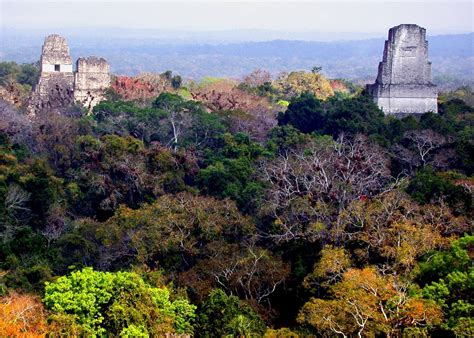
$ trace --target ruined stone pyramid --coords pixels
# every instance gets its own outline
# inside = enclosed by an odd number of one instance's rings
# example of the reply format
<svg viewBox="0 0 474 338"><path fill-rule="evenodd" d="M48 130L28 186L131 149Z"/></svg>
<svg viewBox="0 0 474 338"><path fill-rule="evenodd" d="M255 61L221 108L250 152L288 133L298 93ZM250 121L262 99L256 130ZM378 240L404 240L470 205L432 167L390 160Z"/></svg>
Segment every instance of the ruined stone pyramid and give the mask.
<svg viewBox="0 0 474 338"><path fill-rule="evenodd" d="M418 25L410 24L403 24L390 29L385 45L382 61L379 65L377 78L374 84L367 86L367 90L372 96L379 107L387 114L403 114L424 113L429 111L437 113L437 87L432 83L431 70L431 64L428 60L428 43L426 39L426 30Z"/></svg>

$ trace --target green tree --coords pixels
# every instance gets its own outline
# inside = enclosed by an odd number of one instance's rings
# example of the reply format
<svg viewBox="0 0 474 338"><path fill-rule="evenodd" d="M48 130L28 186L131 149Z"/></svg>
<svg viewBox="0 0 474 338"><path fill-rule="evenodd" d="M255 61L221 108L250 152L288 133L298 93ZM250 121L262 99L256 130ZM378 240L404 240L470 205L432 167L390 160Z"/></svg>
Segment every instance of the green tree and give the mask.
<svg viewBox="0 0 474 338"><path fill-rule="evenodd" d="M249 211L253 209L258 205L263 189L263 184L259 181L255 179L255 163L261 157L265 155L264 148L259 144L250 140L248 136L242 133L233 135L226 133L219 138L215 148L209 149L205 152L205 161L207 166L199 171L196 181L203 192L221 198L230 198L236 201L240 209L245 211Z"/></svg>
<svg viewBox="0 0 474 338"><path fill-rule="evenodd" d="M227 296L224 291L215 288L204 301L198 311L198 321L196 329L200 336L205 337L221 337L229 335L239 337L262 336L266 329L265 324L255 311L248 305L235 296Z"/></svg>
<svg viewBox="0 0 474 338"><path fill-rule="evenodd" d="M462 186L454 184L448 177L435 173L432 168L428 167L416 173L416 174L410 182L407 188L407 191L415 201L421 204L427 204L442 199L446 201L456 212L469 212L472 208L472 195Z"/></svg>
<svg viewBox="0 0 474 338"><path fill-rule="evenodd" d="M203 148L213 143L215 137L224 131L224 127L219 121L219 117L213 114L208 114L198 102L187 100L176 94L162 92L155 100L151 106L140 106L134 102L128 101L103 101L95 107L93 118L96 122L95 129L98 134L117 134L124 137L129 136L140 139L147 145L154 141L158 141L168 148L176 150L181 147L192 146L199 148Z"/></svg>
<svg viewBox="0 0 474 338"><path fill-rule="evenodd" d="M160 127L160 121L166 116L165 112L155 108L149 107L139 107L136 103L129 101L118 101L104 101L95 106L93 117L96 123L95 127L97 134L117 134L125 137L130 135L142 141L146 144L159 139Z"/></svg>
<svg viewBox="0 0 474 338"><path fill-rule="evenodd" d="M472 176L474 172L474 144L472 141L474 138L474 128L469 126L465 126L458 134L459 137L455 145L455 149L460 159L460 169L464 171L467 175Z"/></svg>
<svg viewBox="0 0 474 338"><path fill-rule="evenodd" d="M25 85L25 84L28 85L32 87L36 85L38 81L40 73L39 68L32 64L23 64L20 66L21 72L17 75L17 79L18 83Z"/></svg>
<svg viewBox="0 0 474 338"><path fill-rule="evenodd" d="M13 81L15 81L16 77L21 71L20 67L14 62L0 62L0 85L5 85Z"/></svg>
<svg viewBox="0 0 474 338"><path fill-rule="evenodd" d="M325 100L317 99L313 94L305 93L292 99L287 110L279 115L278 119L279 125L291 125L304 133L310 133L314 132L322 134L326 134L335 137L342 133L354 135L358 133L362 133L366 135L378 135L384 132L384 114L373 102L371 98L366 95L361 95L340 99L335 97Z"/></svg>
<svg viewBox="0 0 474 338"><path fill-rule="evenodd" d="M293 99L292 99L285 113L280 113L278 119L279 125L285 125L289 124L304 133L318 132L322 132L327 120L327 115L323 107L322 101L315 98L315 96L309 93L305 93Z"/></svg>
<svg viewBox="0 0 474 338"><path fill-rule="evenodd" d="M21 85L27 85L26 87L30 90L37 83L39 76L39 68L32 64L23 64L19 65L14 62L0 62L0 85L5 85L10 84L16 82Z"/></svg>
<svg viewBox="0 0 474 338"><path fill-rule="evenodd" d="M202 147L212 142L214 137L223 131L223 127L218 121L218 117L207 113L203 108L201 104L195 101L187 100L176 94L168 93L165 92L160 94L153 104L153 106L161 110L165 116L161 122L162 129L160 141L176 151L180 147L192 144L198 147Z"/></svg>
<svg viewBox="0 0 474 338"><path fill-rule="evenodd" d="M325 105L328 116L328 121L324 128L324 133L335 137L342 133L354 135L358 133L375 136L381 134L383 131L385 114L375 104L370 96L361 94L357 96L347 98L340 100L336 98L331 98L325 102Z"/></svg>
<svg viewBox="0 0 474 338"><path fill-rule="evenodd" d="M474 236L466 235L452 243L449 251L435 253L429 260L420 263L419 268L419 277L422 282L428 283L423 289L423 294L425 298L435 300L442 308L448 321L443 324L444 329L452 330L458 336L472 336L474 333L474 303L472 299L474 292L474 269L471 256L474 249Z"/></svg>
<svg viewBox="0 0 474 338"><path fill-rule="evenodd" d="M61 277L54 282L46 283L44 301L47 308L52 312L51 319L59 325L69 325L65 318L69 319L78 324L85 334L94 335L110 334L115 335L121 334L128 335L138 332L152 336L162 335L166 333L181 333L192 334L195 306L191 305L187 300L179 298L173 301L170 297L170 291L165 287L154 287L147 284L138 274L131 272L118 272L114 273L94 271L91 267L82 270L73 272L69 275Z"/></svg>

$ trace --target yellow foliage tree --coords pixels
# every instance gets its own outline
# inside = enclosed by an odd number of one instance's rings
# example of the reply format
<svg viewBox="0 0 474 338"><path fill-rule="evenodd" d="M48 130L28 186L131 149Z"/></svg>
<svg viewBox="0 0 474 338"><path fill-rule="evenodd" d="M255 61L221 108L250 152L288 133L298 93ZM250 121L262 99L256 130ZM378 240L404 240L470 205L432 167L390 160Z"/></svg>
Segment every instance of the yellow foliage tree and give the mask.
<svg viewBox="0 0 474 338"><path fill-rule="evenodd" d="M340 280L343 273L346 270L351 266L351 261L349 255L344 248L338 248L331 245L326 245L321 252L321 258L314 266L313 272L306 277L303 282L303 287L309 288L316 283L326 286Z"/></svg>
<svg viewBox="0 0 474 338"><path fill-rule="evenodd" d="M288 74L284 74L275 81L274 86L284 95L288 97L297 96L303 93L308 92L313 93L317 99L326 99L329 97L334 95L334 92L330 82L320 73L314 72L295 71Z"/></svg>
<svg viewBox="0 0 474 338"><path fill-rule="evenodd" d="M288 328L281 328L279 329L267 329L267 330L264 335L263 338L299 338L298 334L292 331Z"/></svg>
<svg viewBox="0 0 474 338"><path fill-rule="evenodd" d="M469 221L461 217L455 217L445 205L429 205L421 206L416 204L404 193L398 190L394 190L387 193L381 194L372 200L356 200L352 202L339 214L338 225L331 229L333 237L340 240L347 240L349 233L347 229L352 229L351 238L365 243L372 253L386 259L384 263L387 267L403 274L410 274L419 258L431 251L447 247L453 238L456 238L458 234L468 231ZM363 255L359 255L359 259L364 259ZM369 257L365 257L366 262Z"/></svg>
<svg viewBox="0 0 474 338"><path fill-rule="evenodd" d="M353 335L361 336L369 336L384 332L388 337L397 335L406 327L427 327L439 323L442 317L441 307L433 303L414 296L409 292L411 286L403 281L395 275L383 275L379 273L372 267L367 267L363 269L350 269L344 273L342 280L331 287L332 300L320 299L313 298L303 306L297 318L298 322L311 325L319 331L323 332L340 334L345 337Z"/></svg>

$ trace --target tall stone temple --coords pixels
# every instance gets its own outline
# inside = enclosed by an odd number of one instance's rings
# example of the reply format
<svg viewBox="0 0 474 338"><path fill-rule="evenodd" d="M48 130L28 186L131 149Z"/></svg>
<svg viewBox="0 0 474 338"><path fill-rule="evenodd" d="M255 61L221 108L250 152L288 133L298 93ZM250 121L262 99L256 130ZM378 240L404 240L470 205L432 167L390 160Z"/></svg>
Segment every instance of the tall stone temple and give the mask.
<svg viewBox="0 0 474 338"><path fill-rule="evenodd" d="M403 24L389 29L388 39L385 43L383 58L379 65L377 78L374 84L367 86L367 90L372 96L376 104L387 114L403 114L424 113L429 111L437 113L437 87L432 83L431 64L428 60L428 43L426 39L426 29L414 24Z"/></svg>
<svg viewBox="0 0 474 338"><path fill-rule="evenodd" d="M104 92L110 85L109 65L105 59L93 57L79 58L76 63L76 69L74 72L68 45L65 38L54 34L46 37L42 49L41 57L40 61L41 65L41 71L39 80L30 98L28 110L31 116L43 111L51 111L63 109L71 106L76 103L81 105L90 111L98 103L103 99Z"/></svg>

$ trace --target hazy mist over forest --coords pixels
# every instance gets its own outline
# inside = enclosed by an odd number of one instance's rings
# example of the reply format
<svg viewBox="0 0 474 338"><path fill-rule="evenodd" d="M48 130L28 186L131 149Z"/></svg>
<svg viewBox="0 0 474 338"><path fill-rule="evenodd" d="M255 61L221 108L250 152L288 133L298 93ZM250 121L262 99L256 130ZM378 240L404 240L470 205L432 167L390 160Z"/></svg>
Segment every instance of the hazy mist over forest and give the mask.
<svg viewBox="0 0 474 338"><path fill-rule="evenodd" d="M134 75L143 72L161 72L171 69L186 78L199 79L206 76L239 78L257 68L265 68L273 74L296 69L310 69L314 66L323 66L323 73L334 78L343 77L361 82L372 81L376 74L388 28L401 23L416 23L427 28L435 83L471 84L474 77L472 63L474 40L472 32L472 7L470 1L401 1L386 3L371 1L312 1L302 2L262 1L254 2L181 1L177 2L75 1L49 2L48 1L1 1L1 29L0 60L11 60L19 62L34 62L38 60L44 37L54 32L67 37L72 56L101 55L109 60L113 72L117 74ZM438 35L458 34L451 36Z"/></svg>
<svg viewBox="0 0 474 338"><path fill-rule="evenodd" d="M268 31L223 32L195 33L169 33L167 38L156 38L162 34L158 31L150 31L117 29L118 30L102 30L100 34L110 34L114 36L108 38L92 34L92 29L79 33L75 30L64 30L63 35L67 37L73 58L88 55L101 55L108 59L114 74L135 75L141 72L163 72L169 69L180 74L185 78L200 79L207 76L241 78L256 68L266 69L275 76L281 72L298 69L309 70L314 66L322 66L324 74L332 78L347 78L361 83L373 81L376 75L378 63L381 60L385 36L367 39L348 36L346 40L328 41L316 41L318 36L328 36L321 33L298 33L300 38L273 39L284 35L278 32ZM430 50L430 59L433 64L433 76L436 83L449 86L472 85L473 81L474 33L466 34L429 36ZM44 37L48 34L46 29L27 33L23 30L8 30L3 39L0 60L11 60L19 62L36 62L39 58ZM243 41L245 36L252 36L256 41Z"/></svg>
<svg viewBox="0 0 474 338"><path fill-rule="evenodd" d="M385 2L371 0L307 1L226 1L209 0L205 1L186 0L176 1L144 1L104 0L100 1L80 0L52 1L28 0L2 1L2 27L7 28L33 29L38 28L75 28L79 30L85 28L117 28L195 32L248 30L253 29L286 32L310 32L363 34L368 33L383 34L387 28L402 23L415 23L428 28L432 34L463 33L472 32L472 5L470 1L458 1L440 0L436 1L420 0L416 1L404 0Z"/></svg>

